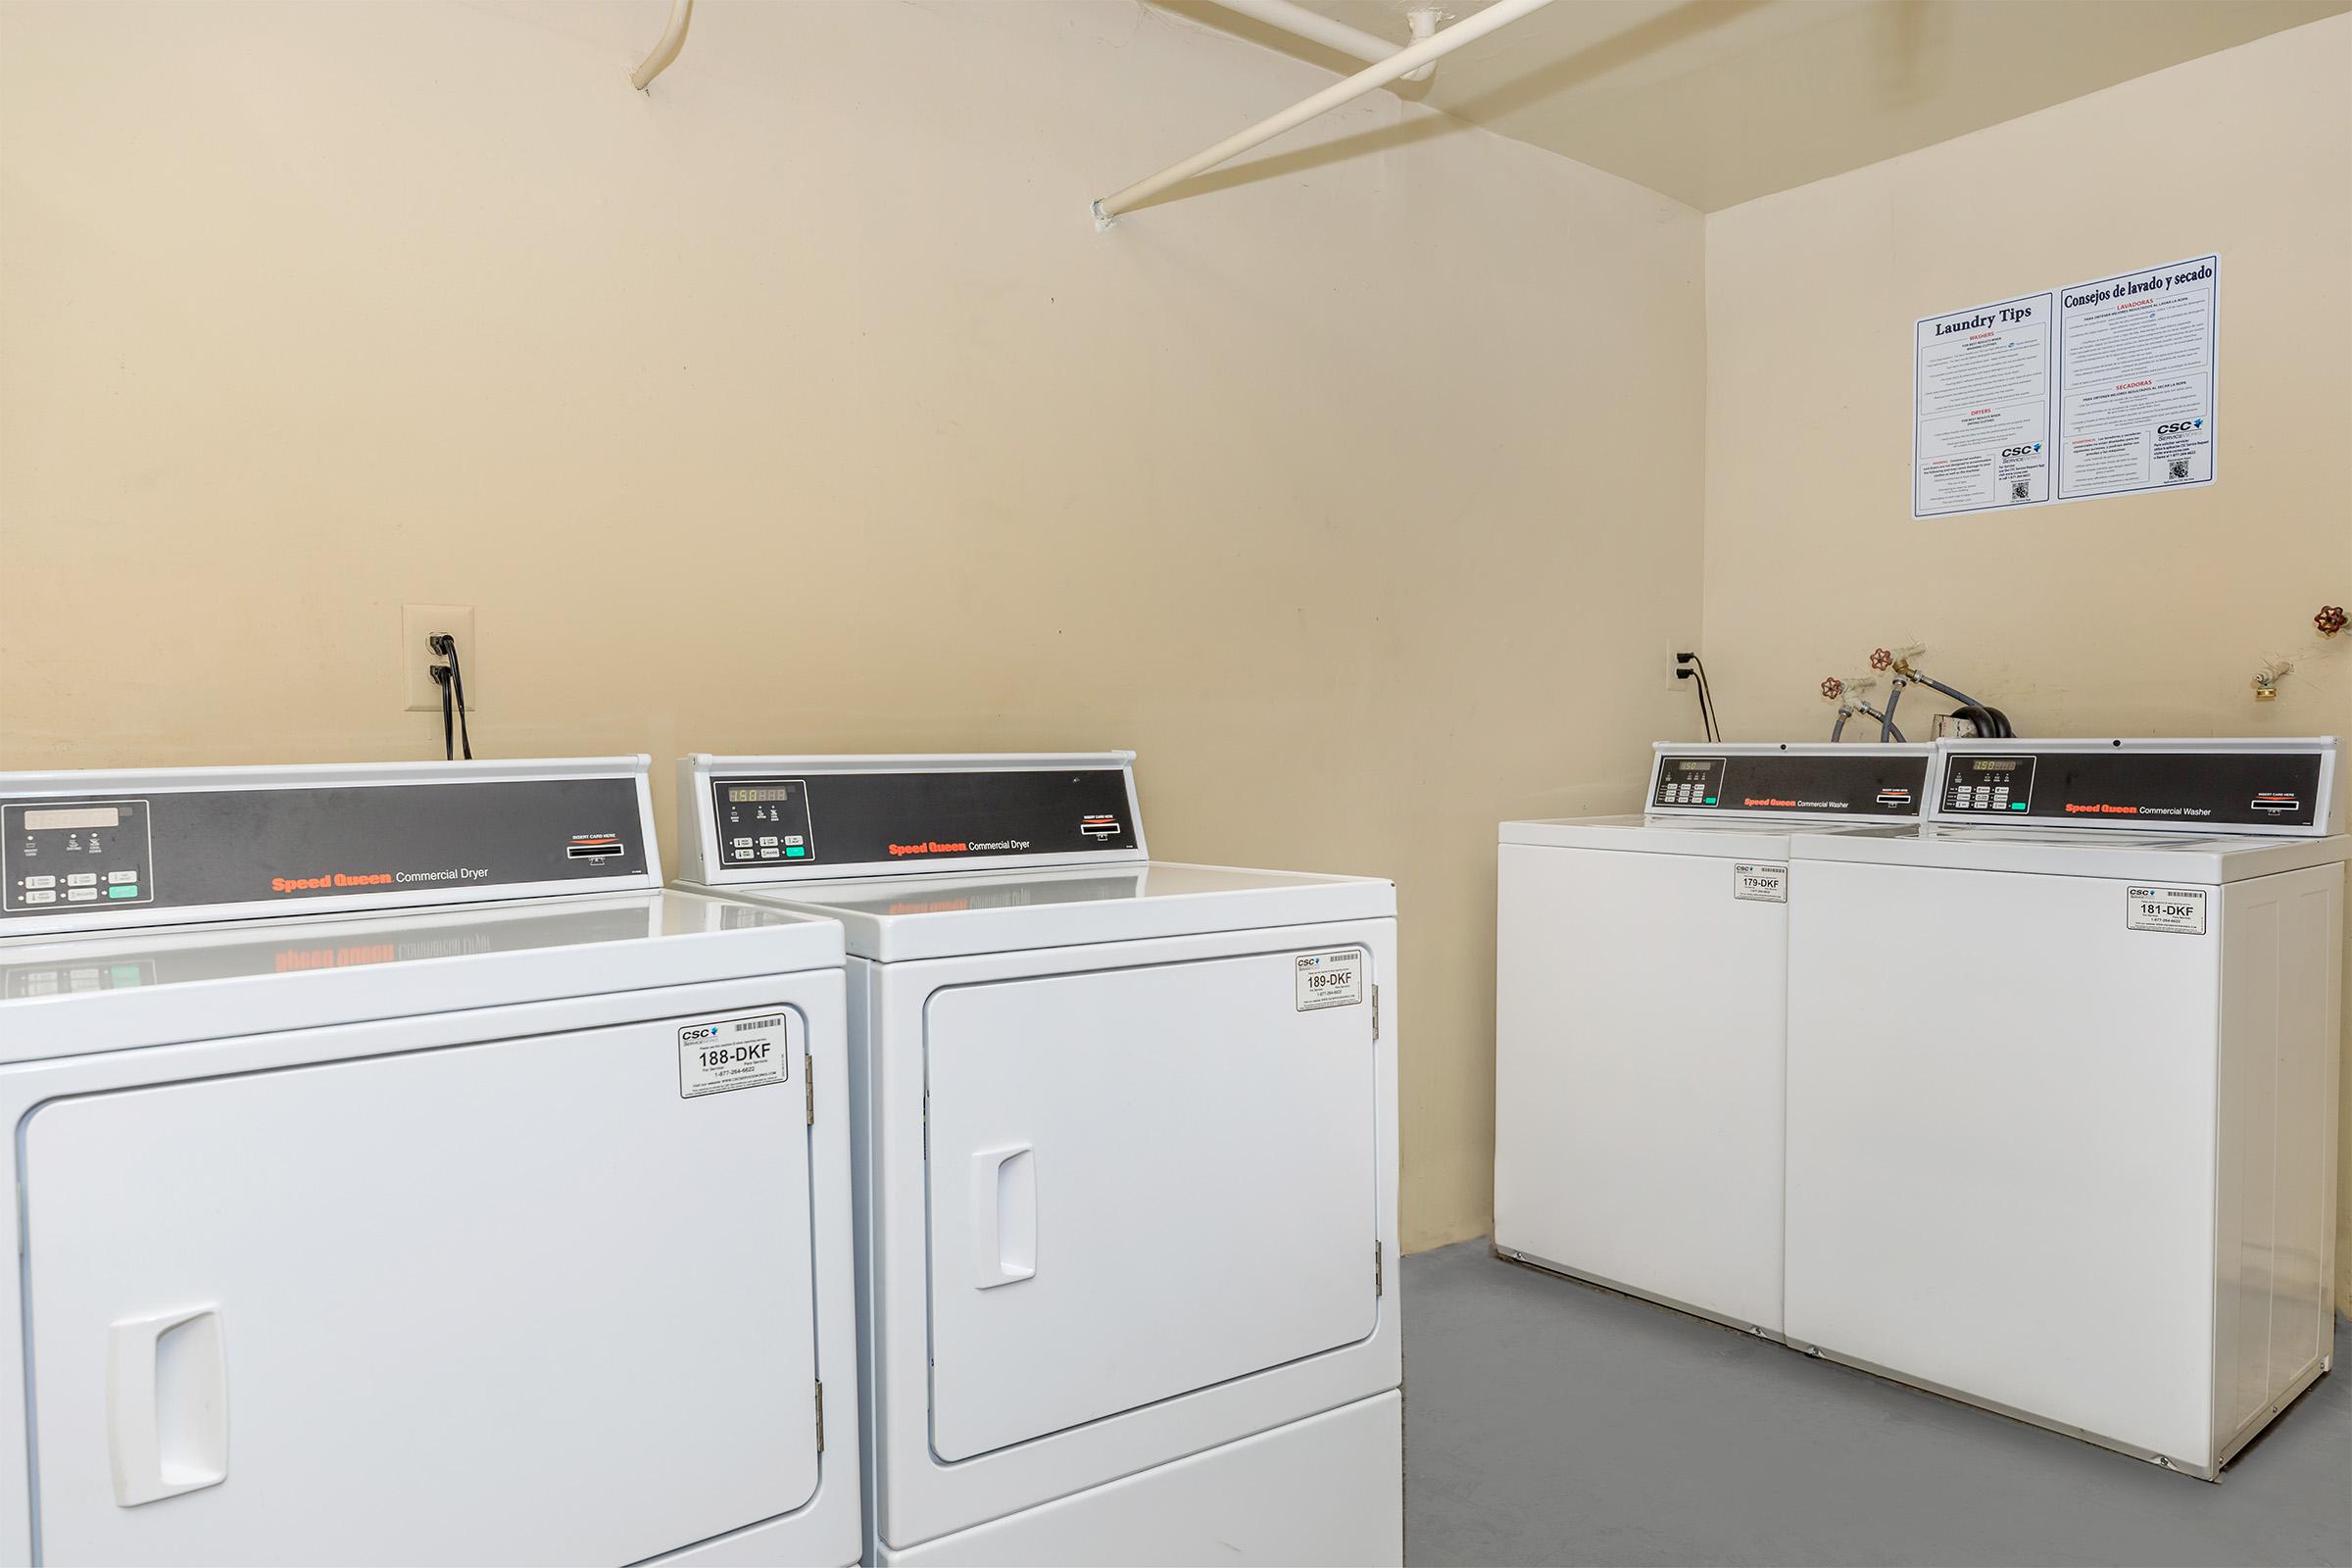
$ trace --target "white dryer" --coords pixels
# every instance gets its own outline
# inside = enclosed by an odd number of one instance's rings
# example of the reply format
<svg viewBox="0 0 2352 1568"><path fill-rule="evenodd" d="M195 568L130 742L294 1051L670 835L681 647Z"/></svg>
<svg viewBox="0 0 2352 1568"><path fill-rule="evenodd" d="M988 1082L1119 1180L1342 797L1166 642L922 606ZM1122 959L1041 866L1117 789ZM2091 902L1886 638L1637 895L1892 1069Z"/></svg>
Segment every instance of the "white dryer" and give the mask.
<svg viewBox="0 0 2352 1568"><path fill-rule="evenodd" d="M1806 744L1664 745L1654 748L1645 815L1501 823L1498 852L1494 1248L1503 1254L1778 1338L1782 1327L1782 1206L1786 961L1790 899L1803 897L1788 867L1792 830L1916 821L1925 790L1929 747Z"/></svg>
<svg viewBox="0 0 2352 1568"><path fill-rule="evenodd" d="M20 1259L19 1290L5 1295L0 1445L0 1561L63 1564L453 1563L854 1562L860 1552L841 947L832 923L662 890L643 758L591 760L0 774L0 1116L17 1136L7 1214Z"/></svg>
<svg viewBox="0 0 2352 1568"><path fill-rule="evenodd" d="M1148 859L1128 753L1023 757L687 758L680 770L681 856L696 884L841 920L849 953L860 1304L872 1560L895 1563L1396 1563L1401 1559L1400 1362L1396 1293L1396 922L1390 882L1158 862Z"/></svg>
<svg viewBox="0 0 2352 1568"><path fill-rule="evenodd" d="M2208 1479L2329 1364L2343 867L2335 740L2012 740L1940 743L1926 833L1798 838L1790 870L1805 890L1790 928L1787 1328L1790 1343Z"/></svg>

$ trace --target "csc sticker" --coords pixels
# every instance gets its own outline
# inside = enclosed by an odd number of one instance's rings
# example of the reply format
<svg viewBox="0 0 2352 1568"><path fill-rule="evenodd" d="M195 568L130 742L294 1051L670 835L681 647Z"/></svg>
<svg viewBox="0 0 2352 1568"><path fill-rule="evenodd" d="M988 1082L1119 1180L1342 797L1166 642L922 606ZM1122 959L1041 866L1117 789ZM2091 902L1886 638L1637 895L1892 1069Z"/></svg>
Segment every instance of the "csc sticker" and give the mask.
<svg viewBox="0 0 2352 1568"><path fill-rule="evenodd" d="M1359 950L1348 949L1298 956L1295 960L1296 1010L1304 1011L1357 1004L1363 1001L1363 974L1365 955Z"/></svg>

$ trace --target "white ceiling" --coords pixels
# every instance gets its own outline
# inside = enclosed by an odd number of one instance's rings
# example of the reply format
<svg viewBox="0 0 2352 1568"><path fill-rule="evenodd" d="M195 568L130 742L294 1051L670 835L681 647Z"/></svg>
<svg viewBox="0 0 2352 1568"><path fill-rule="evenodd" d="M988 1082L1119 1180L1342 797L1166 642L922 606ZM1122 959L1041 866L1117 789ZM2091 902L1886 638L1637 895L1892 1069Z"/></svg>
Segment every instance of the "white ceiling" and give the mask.
<svg viewBox="0 0 2352 1568"><path fill-rule="evenodd" d="M1891 157L2288 27L2352 10L2352 0L1558 0L1550 6L1445 58L1432 81L1398 91L1489 129L1606 170L1709 212ZM1164 8L1344 73L1361 64L1249 21L1207 0L1163 0ZM1302 0L1309 8L1403 44L1411 0ZM1489 0L1447 0L1447 18L1479 10Z"/></svg>

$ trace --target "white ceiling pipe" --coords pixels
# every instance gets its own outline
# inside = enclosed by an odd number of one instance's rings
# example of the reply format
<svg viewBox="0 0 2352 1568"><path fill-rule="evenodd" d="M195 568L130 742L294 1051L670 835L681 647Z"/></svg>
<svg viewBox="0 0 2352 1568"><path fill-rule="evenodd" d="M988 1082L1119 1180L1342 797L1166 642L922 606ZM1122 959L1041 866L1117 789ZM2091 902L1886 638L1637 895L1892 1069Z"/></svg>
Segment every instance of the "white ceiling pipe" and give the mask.
<svg viewBox="0 0 2352 1568"><path fill-rule="evenodd" d="M1501 0L1266 119L1168 168L1096 201L1092 208L1099 227L1106 227L1115 217L1175 184L1221 164L1346 102L1388 83L1551 3L1547 0Z"/></svg>
<svg viewBox="0 0 2352 1568"><path fill-rule="evenodd" d="M673 0L670 18L663 33L654 49L631 74L632 85L639 90L647 89L653 80L672 64L682 49L692 15L693 0Z"/></svg>
<svg viewBox="0 0 2352 1568"><path fill-rule="evenodd" d="M1388 39L1325 16L1291 0L1215 0L1222 8L1367 63L1384 61L1401 47ZM1436 11L1416 9L1410 18L1414 38L1427 37L1435 28ZM1434 72L1434 62L1406 74L1400 80L1425 81Z"/></svg>

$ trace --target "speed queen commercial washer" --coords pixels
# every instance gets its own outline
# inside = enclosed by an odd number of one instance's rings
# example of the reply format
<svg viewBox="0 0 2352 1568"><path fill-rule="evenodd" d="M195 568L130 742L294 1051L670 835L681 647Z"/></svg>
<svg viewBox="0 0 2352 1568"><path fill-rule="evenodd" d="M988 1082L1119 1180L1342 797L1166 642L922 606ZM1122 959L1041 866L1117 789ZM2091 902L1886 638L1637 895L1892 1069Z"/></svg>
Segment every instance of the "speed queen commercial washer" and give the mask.
<svg viewBox="0 0 2352 1568"><path fill-rule="evenodd" d="M1775 1337L1782 1327L1782 1210L1786 957L1790 901L1805 896L1787 864L1794 828L1917 820L1930 754L1927 746L1660 744L1654 751L1645 815L1502 823L1498 850L1495 1246L1502 1253Z"/></svg>
<svg viewBox="0 0 2352 1568"><path fill-rule="evenodd" d="M1894 840L1865 834L1797 839L1790 872L1805 889L1790 933L1787 1329L1789 1342L2208 1479L2329 1363L2343 860L2335 740L2018 740L1940 743L1927 831Z"/></svg>
<svg viewBox="0 0 2352 1568"><path fill-rule="evenodd" d="M1127 753L1038 757L689 758L680 765L681 858L698 885L840 919L848 948L859 1289L873 1561L956 1563L1396 1563L1401 1559L1400 1367L1397 1318L1394 886L1383 881L1149 861Z"/></svg>
<svg viewBox="0 0 2352 1568"><path fill-rule="evenodd" d="M7 1214L20 1256L20 1289L7 1294L0 1465L0 1558L23 1563L852 1563L860 1550L841 949L832 924L661 889L643 758L582 760L0 774L0 1108L17 1141Z"/></svg>

